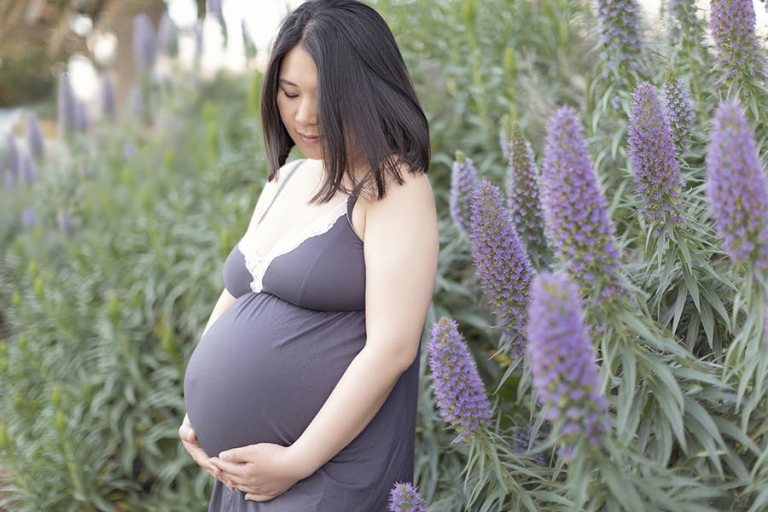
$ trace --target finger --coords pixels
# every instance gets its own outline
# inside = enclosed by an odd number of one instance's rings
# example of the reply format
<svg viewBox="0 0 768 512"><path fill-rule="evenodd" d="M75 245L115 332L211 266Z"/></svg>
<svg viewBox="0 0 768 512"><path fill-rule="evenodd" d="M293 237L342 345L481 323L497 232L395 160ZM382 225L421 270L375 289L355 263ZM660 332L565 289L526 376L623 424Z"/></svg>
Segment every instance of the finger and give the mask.
<svg viewBox="0 0 768 512"><path fill-rule="evenodd" d="M215 467L221 471L230 475L240 477L244 476L246 464L242 463L235 463L224 461L219 458L211 458L210 461L211 465Z"/></svg>

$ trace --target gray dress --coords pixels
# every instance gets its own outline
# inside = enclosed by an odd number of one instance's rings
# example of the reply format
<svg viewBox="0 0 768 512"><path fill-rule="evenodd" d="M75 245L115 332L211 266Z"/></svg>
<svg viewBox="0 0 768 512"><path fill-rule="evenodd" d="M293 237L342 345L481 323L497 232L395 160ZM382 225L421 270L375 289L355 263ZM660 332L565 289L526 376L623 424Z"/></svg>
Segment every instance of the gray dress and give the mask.
<svg viewBox="0 0 768 512"><path fill-rule="evenodd" d="M324 220L318 232L289 247L267 261L249 261L247 234L233 250L224 264L225 287L237 300L214 322L196 348L188 364L184 384L187 413L203 448L211 456L232 448L265 442L289 446L299 437L318 412L348 366L365 344L365 269L362 243L349 222L356 198L350 196L340 216ZM245 501L243 493L230 491L217 480L208 511L229 512L386 511L389 491L396 482L412 482L418 373L417 361L399 379L380 411L358 437L320 469L277 498L265 503Z"/></svg>

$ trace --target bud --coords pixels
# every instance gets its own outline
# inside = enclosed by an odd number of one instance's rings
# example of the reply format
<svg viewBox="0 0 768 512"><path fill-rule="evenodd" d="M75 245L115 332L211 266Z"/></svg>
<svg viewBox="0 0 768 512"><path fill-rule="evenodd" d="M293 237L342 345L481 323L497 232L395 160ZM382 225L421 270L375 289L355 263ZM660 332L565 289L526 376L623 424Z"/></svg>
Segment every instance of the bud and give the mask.
<svg viewBox="0 0 768 512"><path fill-rule="evenodd" d="M449 205L451 215L456 226L463 232L468 233L470 229L471 221L471 207L472 199L477 183L476 171L472 160L466 157L461 151L457 151L455 160L452 167L451 178L451 185Z"/></svg>
<svg viewBox="0 0 768 512"><path fill-rule="evenodd" d="M54 406L57 410L61 408L61 392L59 387L58 386L54 386L51 391L51 401Z"/></svg>
<svg viewBox="0 0 768 512"><path fill-rule="evenodd" d="M43 282L40 276L39 276L35 278L33 286L34 292L39 299L43 299L44 297L44 287Z"/></svg>
<svg viewBox="0 0 768 512"><path fill-rule="evenodd" d="M28 229L32 228L36 225L38 221L38 217L36 209L33 207L27 207L22 210L21 217L21 224L23 228Z"/></svg>
<svg viewBox="0 0 768 512"><path fill-rule="evenodd" d="M25 126L26 138L28 149L33 156L38 157L43 157L45 152L44 141L37 116L34 112L28 112L26 118Z"/></svg>
<svg viewBox="0 0 768 512"><path fill-rule="evenodd" d="M57 221L60 231L67 237L71 236L74 232L74 225L73 220L70 213L67 209L63 208L59 208L57 212Z"/></svg>
<svg viewBox="0 0 768 512"><path fill-rule="evenodd" d="M108 73L104 73L101 78L101 86L100 90L101 94L101 107L104 117L113 120L116 118L117 109L116 96L113 79Z"/></svg>
<svg viewBox="0 0 768 512"><path fill-rule="evenodd" d="M137 69L140 74L150 71L154 64L156 57L156 45L154 28L148 16L144 13L140 13L135 16L133 23L133 51L134 61Z"/></svg>
<svg viewBox="0 0 768 512"><path fill-rule="evenodd" d="M68 75L65 73L60 76L58 95L58 110L59 138L62 139L70 134L75 126L75 98L70 83Z"/></svg>

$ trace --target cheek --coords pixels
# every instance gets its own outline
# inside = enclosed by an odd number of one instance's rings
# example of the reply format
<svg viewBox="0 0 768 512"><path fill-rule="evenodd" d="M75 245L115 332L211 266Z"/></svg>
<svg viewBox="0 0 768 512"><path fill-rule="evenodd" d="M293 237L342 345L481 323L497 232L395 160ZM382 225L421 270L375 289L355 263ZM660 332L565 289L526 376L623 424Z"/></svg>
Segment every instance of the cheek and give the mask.
<svg viewBox="0 0 768 512"><path fill-rule="evenodd" d="M287 122L290 118L288 106L285 100L278 95L277 102L278 109L282 122L287 126L288 122Z"/></svg>

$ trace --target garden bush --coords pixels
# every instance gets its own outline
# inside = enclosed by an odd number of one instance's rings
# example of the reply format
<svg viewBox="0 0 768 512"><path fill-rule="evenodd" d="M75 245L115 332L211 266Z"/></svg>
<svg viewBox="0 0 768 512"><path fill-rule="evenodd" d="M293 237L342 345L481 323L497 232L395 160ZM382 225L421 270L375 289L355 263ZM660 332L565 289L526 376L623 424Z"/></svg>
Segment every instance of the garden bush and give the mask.
<svg viewBox="0 0 768 512"><path fill-rule="evenodd" d="M759 511L768 508L766 257L768 234L766 40L756 34L752 1L713 0L707 13L685 0L665 2L661 18L652 18L634 1L445 0L440 2L374 1L395 31L431 123L433 159L430 173L440 213L441 251L435 293L424 336L415 483L393 488L392 510L505 510ZM3 502L19 510L204 510L211 481L182 450L176 432L184 413L181 385L184 367L221 286L220 265L244 228L266 173L256 114L261 74L204 79L193 72L159 76L148 67L130 111L88 124L67 99L66 77L59 83L61 142L38 157L32 129L24 149L5 143L0 234L0 337L0 464L10 471Z"/></svg>

